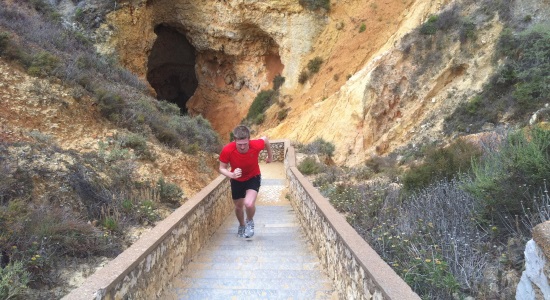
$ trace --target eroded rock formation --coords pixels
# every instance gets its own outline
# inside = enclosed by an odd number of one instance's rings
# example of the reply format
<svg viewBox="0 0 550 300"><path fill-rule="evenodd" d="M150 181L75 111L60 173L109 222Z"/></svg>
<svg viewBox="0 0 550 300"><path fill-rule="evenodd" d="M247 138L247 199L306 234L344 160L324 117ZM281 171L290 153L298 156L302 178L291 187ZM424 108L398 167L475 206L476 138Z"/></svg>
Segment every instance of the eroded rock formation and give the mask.
<svg viewBox="0 0 550 300"><path fill-rule="evenodd" d="M123 63L133 71L148 79L158 98L173 101L192 114L201 114L208 119L224 139L228 138L230 130L244 118L253 99L263 89L268 89L277 74L287 78L286 84L291 87L296 85L302 57L311 52L313 43L327 21L323 14L304 10L296 1L216 1L158 0L154 1L127 1L121 3L121 7L109 16L109 20L100 31L109 36L106 45L116 50Z"/></svg>
<svg viewBox="0 0 550 300"><path fill-rule="evenodd" d="M254 0L198 1L180 0L124 1L121 8L109 15L108 22L99 30L105 38L104 49L116 49L123 63L136 73L148 78L160 98L176 99L190 114L201 114L209 120L224 140L228 139L230 130L245 117L254 98L262 90L271 88L273 78L279 74L285 78L278 105L273 105L266 113L265 123L253 128L257 134L265 134L273 138L287 138L304 144L320 138L336 145L334 161L338 164L351 166L359 164L376 155L384 155L406 145L415 146L448 138L443 132L444 119L459 105L480 91L496 66L491 60L494 46L502 27L497 14L486 22L492 24L476 30L476 40L469 43L451 39L443 50L437 50L434 39L427 37L417 40L404 38L428 18L454 2L446 0L398 0L365 2L359 0L331 1L330 12L306 10L293 0L264 1ZM545 13L536 0L513 4L522 8L511 9L537 18ZM300 74L314 57L323 60L320 70L301 85L298 81ZM172 41L161 44L163 33L175 36L188 47L181 51ZM162 65L156 53L169 54L171 60ZM192 56L193 52L196 79L191 77ZM281 110L285 110L283 119L279 117Z"/></svg>

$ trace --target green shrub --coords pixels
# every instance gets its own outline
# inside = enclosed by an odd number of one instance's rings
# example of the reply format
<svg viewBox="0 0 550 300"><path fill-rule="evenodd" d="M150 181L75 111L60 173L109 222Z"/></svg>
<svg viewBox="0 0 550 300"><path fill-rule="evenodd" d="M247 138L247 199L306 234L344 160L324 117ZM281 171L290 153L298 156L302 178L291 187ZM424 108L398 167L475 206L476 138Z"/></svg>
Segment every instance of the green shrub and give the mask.
<svg viewBox="0 0 550 300"><path fill-rule="evenodd" d="M300 74L298 80L300 84L304 84L309 78L309 73L305 70L303 70Z"/></svg>
<svg viewBox="0 0 550 300"><path fill-rule="evenodd" d="M24 263L20 261L15 261L10 263L3 267L0 266L0 299L12 299L25 298L25 292L30 281L30 276L29 272L25 268ZM0 254L0 260L2 257Z"/></svg>
<svg viewBox="0 0 550 300"><path fill-rule="evenodd" d="M471 163L477 159L481 154L479 148L461 139L460 138L447 147L441 148L431 147L425 150L425 160L420 164L412 167L404 173L402 179L405 190L410 191L420 188L425 187L434 182L443 179L449 180L461 173L467 173L471 168Z"/></svg>
<svg viewBox="0 0 550 300"><path fill-rule="evenodd" d="M323 63L323 59L320 57L315 57L315 58L309 61L307 65L307 69L309 70L310 74L315 74L319 72L321 64Z"/></svg>
<svg viewBox="0 0 550 300"><path fill-rule="evenodd" d="M10 39L8 34L4 32L0 32L0 55L3 55L5 50L7 49Z"/></svg>
<svg viewBox="0 0 550 300"><path fill-rule="evenodd" d="M34 76L45 76L54 75L54 71L59 67L60 62L59 58L48 52L42 51L36 55L31 59L31 63L27 70L28 74Z"/></svg>
<svg viewBox="0 0 550 300"><path fill-rule="evenodd" d="M471 114L471 115L475 115L479 110L482 105L482 103L483 101L481 96L477 95L470 99L470 101L468 101L465 108L467 112Z"/></svg>
<svg viewBox="0 0 550 300"><path fill-rule="evenodd" d="M363 23L362 23L359 29L360 34L361 33L365 31L366 29L366 25Z"/></svg>
<svg viewBox="0 0 550 300"><path fill-rule="evenodd" d="M469 184L465 185L466 189L479 199L478 208L479 214L482 219L492 221L500 213L515 215L520 215L524 208L534 209L528 195L534 194L536 190L546 179L550 178L550 130L539 127L535 127L528 131L520 130L508 133L501 145L497 148L488 150L479 163L473 164L474 180Z"/></svg>
<svg viewBox="0 0 550 300"><path fill-rule="evenodd" d="M277 114L277 119L280 121L284 120L287 116L290 109L287 108L285 109L280 110Z"/></svg>
<svg viewBox="0 0 550 300"><path fill-rule="evenodd" d="M153 161L155 159L154 155L147 146L147 139L140 134L135 133L131 133L122 137L120 142L122 147L126 148L130 148L134 149L134 153L140 158L147 159Z"/></svg>
<svg viewBox="0 0 550 300"><path fill-rule="evenodd" d="M326 155L330 157L334 154L335 148L334 144L331 143L326 141L322 138L317 138L312 142L308 144L304 145L298 145L297 147L298 151L299 151L306 154L319 154Z"/></svg>
<svg viewBox="0 0 550 300"><path fill-rule="evenodd" d="M277 91L278 90L279 90L282 85L283 85L285 81L285 77L280 76L282 75L278 75L274 77L273 82L273 90Z"/></svg>
<svg viewBox="0 0 550 300"><path fill-rule="evenodd" d="M307 175L317 174L323 171L324 167L324 165L320 163L318 163L314 157L308 156L298 165L298 169L302 174Z"/></svg>
<svg viewBox="0 0 550 300"><path fill-rule="evenodd" d="M299 0L299 4L303 7L304 7L310 10L324 9L327 11L331 10L330 9L330 0Z"/></svg>
<svg viewBox="0 0 550 300"><path fill-rule="evenodd" d="M161 203L178 204L183 195L183 192L179 186L175 184L171 183L165 181L164 178L160 178L157 183L157 187L159 192L160 198Z"/></svg>
<svg viewBox="0 0 550 300"><path fill-rule="evenodd" d="M108 217L103 218L102 223L103 227L107 230L112 232L120 230L119 229L119 223L115 218L111 216L106 216Z"/></svg>
<svg viewBox="0 0 550 300"><path fill-rule="evenodd" d="M273 90L264 90L259 93L255 98L252 103L247 114L246 119L250 121L255 124L263 123L263 114L266 110L273 102L276 96L276 92Z"/></svg>
<svg viewBox="0 0 550 300"><path fill-rule="evenodd" d="M468 40L475 40L476 38L476 27L475 23L471 20L467 19L463 21L459 34L459 38L462 43L464 43Z"/></svg>
<svg viewBox="0 0 550 300"><path fill-rule="evenodd" d="M120 114L124 111L126 104L120 95L104 90L97 90L96 95L99 109L101 114L108 119L115 122L120 121Z"/></svg>
<svg viewBox="0 0 550 300"><path fill-rule="evenodd" d="M438 16L436 15L431 15L425 23L424 22L420 29L420 33L426 35L431 35L435 34L437 30L437 26L436 22L438 21Z"/></svg>

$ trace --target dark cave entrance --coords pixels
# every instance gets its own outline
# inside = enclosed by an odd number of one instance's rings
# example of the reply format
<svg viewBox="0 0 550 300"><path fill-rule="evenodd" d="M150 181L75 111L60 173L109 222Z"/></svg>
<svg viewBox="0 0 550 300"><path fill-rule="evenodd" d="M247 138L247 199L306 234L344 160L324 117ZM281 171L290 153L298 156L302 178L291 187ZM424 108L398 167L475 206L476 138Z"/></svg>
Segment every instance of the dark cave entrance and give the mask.
<svg viewBox="0 0 550 300"><path fill-rule="evenodd" d="M195 49L189 42L184 35L175 28L165 25L160 25L155 28L157 38L154 43L148 58L147 73L147 80L157 93L157 99L170 101L178 105L183 115L187 112L186 104L197 88L198 84L197 78L195 72Z"/></svg>

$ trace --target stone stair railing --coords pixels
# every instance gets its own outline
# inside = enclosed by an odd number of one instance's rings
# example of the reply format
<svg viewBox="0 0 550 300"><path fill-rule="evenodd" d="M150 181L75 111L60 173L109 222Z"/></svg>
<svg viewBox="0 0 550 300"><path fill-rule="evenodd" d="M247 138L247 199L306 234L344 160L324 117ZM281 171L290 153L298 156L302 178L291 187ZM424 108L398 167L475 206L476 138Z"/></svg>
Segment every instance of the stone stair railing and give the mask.
<svg viewBox="0 0 550 300"><path fill-rule="evenodd" d="M81 299L154 299L160 296L165 285L184 269L220 226L233 209L229 181L221 174L206 187L194 196L125 251L91 276L80 286L62 298L66 300ZM411 289L377 254L297 169L294 149L287 140L271 141L275 161L284 161L289 187L290 201L305 232L328 274L334 282L340 299L420 299ZM263 152L261 159L266 158Z"/></svg>
<svg viewBox="0 0 550 300"><path fill-rule="evenodd" d="M301 173L297 168L294 147L288 147L285 157L285 169L289 183L290 201L298 215L299 220L323 266L334 283L341 299L394 299L403 300L420 298L368 244L347 222L342 215L335 210L326 198L321 195L318 191Z"/></svg>
<svg viewBox="0 0 550 300"><path fill-rule="evenodd" d="M207 186L191 198L169 216L148 232L121 254L93 274L80 286L65 296L63 300L140 299L155 299L160 295L166 283L170 281L184 269L220 226L234 208L231 196L229 180L221 174ZM283 162L285 141L274 141L271 143L273 152L273 160ZM261 156L265 158L265 153Z"/></svg>

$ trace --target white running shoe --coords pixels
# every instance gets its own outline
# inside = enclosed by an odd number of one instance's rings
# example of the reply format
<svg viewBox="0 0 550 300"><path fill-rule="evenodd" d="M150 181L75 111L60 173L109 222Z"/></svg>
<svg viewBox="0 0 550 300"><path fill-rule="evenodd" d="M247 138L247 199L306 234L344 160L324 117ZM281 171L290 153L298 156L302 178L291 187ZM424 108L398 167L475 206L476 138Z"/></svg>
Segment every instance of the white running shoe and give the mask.
<svg viewBox="0 0 550 300"><path fill-rule="evenodd" d="M254 221L252 220L247 220L246 222L246 226L244 236L245 238L249 238L253 236L254 234Z"/></svg>
<svg viewBox="0 0 550 300"><path fill-rule="evenodd" d="M244 237L245 231L246 226L240 226L239 224L238 231L238 237Z"/></svg>

